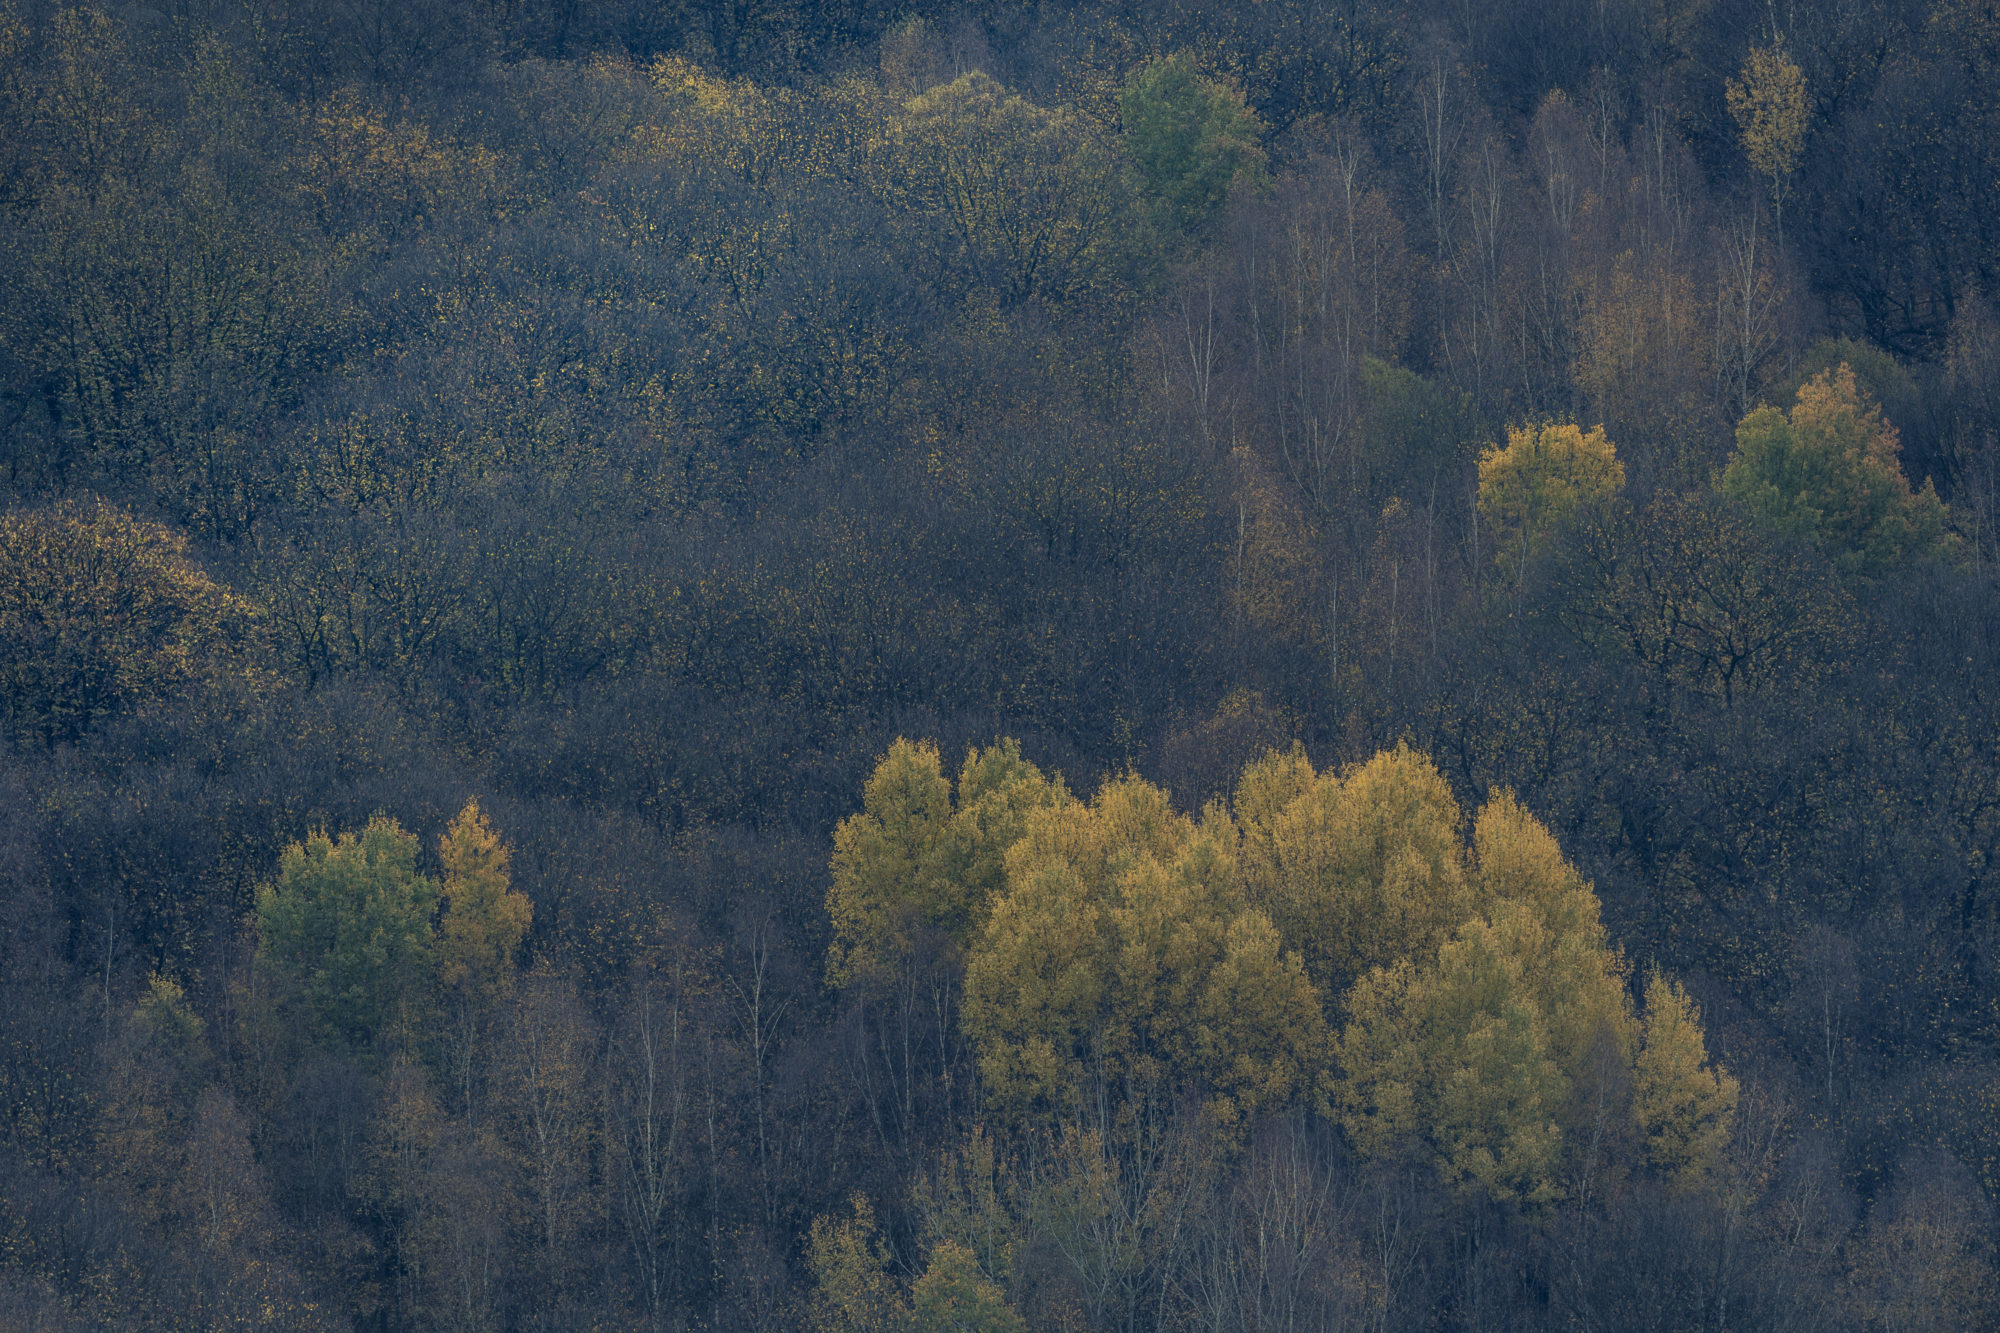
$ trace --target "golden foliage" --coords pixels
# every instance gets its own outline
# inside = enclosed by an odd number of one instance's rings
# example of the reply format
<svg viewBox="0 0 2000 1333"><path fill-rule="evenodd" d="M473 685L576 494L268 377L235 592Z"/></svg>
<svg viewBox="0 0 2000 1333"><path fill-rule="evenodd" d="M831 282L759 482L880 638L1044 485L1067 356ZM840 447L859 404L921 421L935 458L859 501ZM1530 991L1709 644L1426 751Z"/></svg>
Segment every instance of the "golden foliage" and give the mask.
<svg viewBox="0 0 2000 1333"><path fill-rule="evenodd" d="M1323 1062L1324 1028L1319 1002L1295 954L1283 949L1268 917L1245 903L1235 881L1234 829L1220 808L1211 808L1200 825L1171 809L1165 792L1135 777L1106 783L1088 805L1071 800L1032 813L1023 836L1007 854L1007 884L967 962L965 1024L980 1049L981 1070L996 1105L1018 1112L1037 1105L1074 1111L1113 1089L1142 1100L1188 1084L1204 1092L1216 1117L1225 1124L1312 1090Z"/></svg>
<svg viewBox="0 0 2000 1333"><path fill-rule="evenodd" d="M888 1270L890 1257L877 1231L873 1209L866 1197L858 1194L852 1200L853 1217L838 1220L823 1215L812 1220L806 1256L816 1284L812 1306L813 1326L820 1333L896 1333L908 1324L908 1308Z"/></svg>
<svg viewBox="0 0 2000 1333"><path fill-rule="evenodd" d="M367 200L371 226L386 228L390 234L432 221L439 213L469 199L491 202L499 197L501 161L489 148L446 141L416 121L393 122L351 89L342 89L328 96L314 112L297 185L313 203L323 226L340 233L354 224L347 211L359 200Z"/></svg>
<svg viewBox="0 0 2000 1333"><path fill-rule="evenodd" d="M509 851L488 826L476 800L469 800L441 838L438 852L445 872L440 886L444 912L439 928L438 963L440 978L446 986L487 994L500 990L512 974L514 959L532 918L532 904L526 896L511 890L508 871Z"/></svg>
<svg viewBox="0 0 2000 1333"><path fill-rule="evenodd" d="M980 1267L972 1251L948 1238L934 1246L924 1272L912 1285L913 1321L915 1333L1027 1333L1027 1324L1007 1302L1003 1291Z"/></svg>
<svg viewBox="0 0 2000 1333"><path fill-rule="evenodd" d="M1530 558L1546 545L1555 530L1579 509L1608 500L1624 487L1625 471L1601 425L1586 432L1574 423L1551 422L1508 429L1508 445L1489 449L1479 457L1478 513L1492 530L1497 563L1512 577L1521 577Z"/></svg>
<svg viewBox="0 0 2000 1333"><path fill-rule="evenodd" d="M1680 986L1655 970L1647 979L1643 1033L1635 1064L1635 1116L1646 1137L1646 1151L1651 1164L1670 1178L1686 1185L1697 1182L1716 1165L1727 1141L1739 1093L1738 1081L1709 1063L1697 1008Z"/></svg>
<svg viewBox="0 0 2000 1333"><path fill-rule="evenodd" d="M1247 769L1236 796L1244 828L1242 867L1245 896L1269 915L1289 945L1299 951L1312 982L1328 999L1336 999L1355 978L1404 954L1425 954L1439 946L1474 907L1462 857L1461 812L1447 784L1427 757L1401 745L1349 770L1314 775L1302 752L1267 759Z"/></svg>
<svg viewBox="0 0 2000 1333"><path fill-rule="evenodd" d="M1769 180L1774 199L1780 206L1788 180L1798 162L1810 116L1802 72L1786 53L1781 42L1769 47L1753 46L1738 76L1726 84L1726 102L1741 131L1744 150L1753 170Z"/></svg>
<svg viewBox="0 0 2000 1333"><path fill-rule="evenodd" d="M1696 416L1712 382L1713 361L1693 283L1686 272L1665 264L1644 265L1629 251L1618 258L1608 274L1585 284L1585 299L1574 376L1600 419L1617 427L1629 445L1634 434L1663 446L1671 443L1676 427Z"/></svg>
<svg viewBox="0 0 2000 1333"><path fill-rule="evenodd" d="M836 830L827 905L835 929L828 960L829 981L838 986L890 975L916 951L922 933L936 930L955 947L963 947L984 922L990 903L1001 890L1005 852L1022 834L1029 812L1068 799L1059 779L1052 783L1022 757L1012 739L969 751L958 777L955 799L934 744L897 739L865 786L863 811L842 821Z"/></svg>
<svg viewBox="0 0 2000 1333"><path fill-rule="evenodd" d="M1561 1196L1565 1146L1563 1124L1594 1057L1607 1049L1629 1064L1634 1025L1621 962L1604 937L1595 896L1543 827L1504 790L1482 807L1473 829L1472 889L1445 942L1397 952L1356 981L1348 997L1349 1019L1342 1035L1340 1102L1344 1121L1365 1151L1382 1153L1421 1143L1449 1179L1474 1184L1498 1197L1543 1204Z"/></svg>

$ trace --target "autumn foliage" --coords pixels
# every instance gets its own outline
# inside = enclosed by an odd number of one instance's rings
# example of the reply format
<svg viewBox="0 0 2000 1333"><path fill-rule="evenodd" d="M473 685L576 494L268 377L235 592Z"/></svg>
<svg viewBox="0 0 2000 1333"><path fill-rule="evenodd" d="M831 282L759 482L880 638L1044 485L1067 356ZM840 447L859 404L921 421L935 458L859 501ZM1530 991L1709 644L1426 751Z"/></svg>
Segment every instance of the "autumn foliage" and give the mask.
<svg viewBox="0 0 2000 1333"><path fill-rule="evenodd" d="M2000 1325L2000 23L1991 0L1760 7L1695 0L1022 5L572 0L0 4L0 1328L1159 1332L1738 1328L1850 1333Z"/></svg>

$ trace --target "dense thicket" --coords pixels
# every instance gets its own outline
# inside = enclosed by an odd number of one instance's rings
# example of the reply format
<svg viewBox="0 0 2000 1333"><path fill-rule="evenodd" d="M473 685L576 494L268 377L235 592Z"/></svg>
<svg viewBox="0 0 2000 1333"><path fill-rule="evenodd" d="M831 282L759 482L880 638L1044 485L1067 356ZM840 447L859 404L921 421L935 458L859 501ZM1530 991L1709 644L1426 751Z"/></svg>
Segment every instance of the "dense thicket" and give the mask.
<svg viewBox="0 0 2000 1333"><path fill-rule="evenodd" d="M80 6L0 0L0 1321L33 1327L1966 1328L1999 1319L1993 1203L2000 1194L2000 19L1984 0L1770 6L1727 0L1028 5L562 0Z"/></svg>

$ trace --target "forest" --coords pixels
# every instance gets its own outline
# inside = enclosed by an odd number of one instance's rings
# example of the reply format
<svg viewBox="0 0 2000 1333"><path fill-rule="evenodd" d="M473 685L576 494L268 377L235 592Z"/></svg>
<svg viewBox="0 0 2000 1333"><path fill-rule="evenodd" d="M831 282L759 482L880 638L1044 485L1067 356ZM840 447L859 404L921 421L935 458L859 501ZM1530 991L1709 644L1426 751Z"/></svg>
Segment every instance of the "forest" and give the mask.
<svg viewBox="0 0 2000 1333"><path fill-rule="evenodd" d="M34 1330L807 1330L830 1333L1368 1330L1959 1330L2000 1326L2000 10L1982 0L556 0L0 0L0 1327Z"/></svg>

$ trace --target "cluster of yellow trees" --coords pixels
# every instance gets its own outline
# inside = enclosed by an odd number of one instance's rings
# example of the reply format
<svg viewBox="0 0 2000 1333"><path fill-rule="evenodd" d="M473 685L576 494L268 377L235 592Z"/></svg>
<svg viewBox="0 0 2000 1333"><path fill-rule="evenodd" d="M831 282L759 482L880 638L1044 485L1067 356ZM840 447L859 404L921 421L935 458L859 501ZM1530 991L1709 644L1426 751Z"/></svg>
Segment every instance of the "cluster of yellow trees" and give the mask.
<svg viewBox="0 0 2000 1333"><path fill-rule="evenodd" d="M1040 1143L1082 1208L1113 1190L1119 1146L1156 1137L1175 1107L1197 1106L1206 1133L1226 1156L1258 1115L1299 1111L1334 1118L1363 1155L1430 1162L1447 1183L1534 1210L1641 1170L1681 1188L1702 1181L1720 1163L1739 1087L1709 1059L1696 1008L1678 984L1653 970L1634 994L1630 965L1606 939L1595 894L1546 830L1508 791L1496 792L1469 820L1431 759L1404 745L1343 769L1316 770L1300 747L1269 753L1243 770L1233 798L1189 816L1161 788L1130 774L1106 782L1086 801L1026 761L1012 740L969 752L953 780L934 744L897 740L867 782L862 810L838 826L832 866L830 979L839 987L892 986L945 955L963 964L962 1024L977 1053L987 1117L1002 1142ZM851 1221L818 1223L811 1244L825 1328L1019 1327L1003 1298L1007 1246L982 1267L966 1243L979 1229L932 1226L928 1264L906 1295L893 1279L864 1200ZM973 1177L990 1180L994 1141L975 1135ZM987 1323L951 1323L972 1309Z"/></svg>
<svg viewBox="0 0 2000 1333"><path fill-rule="evenodd" d="M1715 1163L1729 1128L1737 1085L1709 1062L1694 1008L1680 987L1655 972L1635 1006L1626 962L1606 940L1595 896L1547 831L1505 791L1492 796L1470 822L1429 758L1404 746L1343 770L1316 771L1301 750L1272 753L1244 770L1234 799L1189 817L1159 788L1132 775L1107 782L1086 802L1034 768L1008 740L969 754L954 784L933 745L898 740L867 783L863 809L838 828L829 903L836 931L829 971L837 985L891 977L927 948L964 955L964 1025L977 1048L990 1115L1001 1125L1082 1121L1115 1138L1163 1101L1195 1093L1224 1137L1261 1112L1303 1106L1336 1116L1365 1153L1424 1153L1450 1178L1532 1205L1564 1196L1583 1145L1622 1125L1649 1167L1675 1179L1695 1179Z"/></svg>
<svg viewBox="0 0 2000 1333"><path fill-rule="evenodd" d="M1904 558L1939 556L1952 548L1945 510L1930 481L1913 491L1901 468L1898 432L1844 360L1802 382L1789 411L1764 403L1742 419L1736 431L1737 449L1716 481L1717 489L1758 525L1775 534L1820 546L1836 568L1847 574L1877 574ZM1507 576L1518 581L1565 521L1620 494L1626 473L1601 425L1587 430L1571 422L1550 422L1510 428L1508 444L1488 449L1479 459L1479 513L1491 530L1497 563Z"/></svg>

